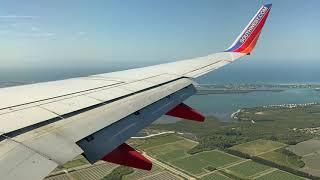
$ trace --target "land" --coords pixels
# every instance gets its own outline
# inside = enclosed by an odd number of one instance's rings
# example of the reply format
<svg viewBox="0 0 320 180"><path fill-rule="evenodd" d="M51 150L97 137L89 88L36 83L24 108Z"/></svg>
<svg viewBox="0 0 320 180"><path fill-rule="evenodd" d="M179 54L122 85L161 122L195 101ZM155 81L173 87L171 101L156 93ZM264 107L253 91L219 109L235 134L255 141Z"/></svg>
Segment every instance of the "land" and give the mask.
<svg viewBox="0 0 320 180"><path fill-rule="evenodd" d="M48 176L44 179L47 180L99 180L103 178L109 174L116 168L119 166L114 164L99 161L99 162L93 165L88 164L76 166L77 167L67 168L63 168L62 166L62 169L59 168L54 171ZM82 157L77 157L80 158L84 158Z"/></svg>
<svg viewBox="0 0 320 180"><path fill-rule="evenodd" d="M260 92L280 92L285 91L282 89L202 89L197 92L197 95L201 95L216 94L236 94L243 93Z"/></svg>
<svg viewBox="0 0 320 180"><path fill-rule="evenodd" d="M262 107L246 108L239 110L236 114L233 122L219 122L216 118L212 117L207 118L206 122L199 124L188 121L182 121L172 124L161 125L157 124L149 128L174 131L182 133L192 133L195 141L200 143L187 152L191 154L196 154L205 151L215 150L217 149L243 158L247 158L259 163L291 173L301 176L311 178L317 178L319 172L320 146L319 136L320 118L320 108L319 104L308 104L292 105L266 106Z"/></svg>
<svg viewBox="0 0 320 180"><path fill-rule="evenodd" d="M149 177L159 173L159 166L176 175L177 177L189 179L253 179L262 179L264 176L281 177L296 179L304 179L298 176L258 162L228 153L229 152L216 149L190 154L190 150L198 145L198 143L186 138L182 137L181 134L175 133L177 134L170 134L153 137L142 140L144 141L134 142L137 140L131 140L131 145L133 145L138 149L151 157L156 166L149 174ZM273 149L277 149L287 146L277 142L267 142L268 147L273 147ZM124 176L123 179L137 178L133 175L141 170L129 175ZM253 149L254 144L260 144L266 140L259 140L250 143ZM271 150L259 148L259 154L267 153ZM246 144L241 144L240 147L246 147Z"/></svg>
<svg viewBox="0 0 320 180"><path fill-rule="evenodd" d="M295 104L275 105L240 109L233 116L233 122L222 122L214 117L207 117L206 121L202 123L187 121L181 121L171 124L154 124L141 132L142 137L130 139L127 143L139 150L147 157L153 161L154 166L151 172L127 168L104 162L99 162L94 165L90 165L81 157L62 166L47 178L50 179L96 179L100 178L111 179L206 179L256 179L260 180L267 179L320 179L320 110L320 105L316 103L310 104Z"/></svg>
<svg viewBox="0 0 320 180"><path fill-rule="evenodd" d="M298 88L306 88L313 89L317 91L319 91L320 89L320 85L318 84L202 84L198 86L197 87L198 91L198 95L219 94L233 94L244 93L259 92L263 92L267 91L272 92L281 92L287 89Z"/></svg>

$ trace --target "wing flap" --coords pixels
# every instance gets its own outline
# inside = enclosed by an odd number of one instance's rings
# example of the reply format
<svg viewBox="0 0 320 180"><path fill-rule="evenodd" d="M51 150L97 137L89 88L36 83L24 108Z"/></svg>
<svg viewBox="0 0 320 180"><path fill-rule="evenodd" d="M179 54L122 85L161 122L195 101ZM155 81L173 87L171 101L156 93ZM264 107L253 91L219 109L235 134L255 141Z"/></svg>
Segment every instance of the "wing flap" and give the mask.
<svg viewBox="0 0 320 180"><path fill-rule="evenodd" d="M1 149L0 150L0 169L1 179L5 180L20 179L30 179L35 180L44 178L44 177L58 166L58 164L39 154L23 145L22 144L9 139L5 139L7 140L0 142ZM35 168L37 172L32 172Z"/></svg>
<svg viewBox="0 0 320 180"><path fill-rule="evenodd" d="M0 115L0 125L1 123L0 130L1 134L6 133L23 128L27 126L41 122L58 117L58 115L43 109L39 107L31 107L31 108L15 111Z"/></svg>
<svg viewBox="0 0 320 180"><path fill-rule="evenodd" d="M26 133L21 135L14 138L13 139L18 142L20 142L27 147L37 152L58 164L62 165L76 157L82 153L83 151L76 143L71 140L70 140L61 133L58 131L51 131L47 132L43 131L42 132L35 130L31 133Z"/></svg>

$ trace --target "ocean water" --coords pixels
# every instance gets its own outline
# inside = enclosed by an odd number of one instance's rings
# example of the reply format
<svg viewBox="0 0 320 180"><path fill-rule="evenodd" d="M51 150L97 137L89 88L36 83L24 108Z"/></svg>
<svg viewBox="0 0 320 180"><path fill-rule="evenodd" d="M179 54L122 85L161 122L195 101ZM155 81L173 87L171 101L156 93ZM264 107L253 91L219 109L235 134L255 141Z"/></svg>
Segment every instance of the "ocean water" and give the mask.
<svg viewBox="0 0 320 180"><path fill-rule="evenodd" d="M208 116L211 115L218 117L221 121L229 121L231 114L241 108L248 107L253 107L266 105L291 104L300 104L307 103L320 102L320 92L313 89L290 89L280 92L255 92L240 94L220 94L200 95L196 95L189 98L186 102L189 105L197 109L203 113Z"/></svg>

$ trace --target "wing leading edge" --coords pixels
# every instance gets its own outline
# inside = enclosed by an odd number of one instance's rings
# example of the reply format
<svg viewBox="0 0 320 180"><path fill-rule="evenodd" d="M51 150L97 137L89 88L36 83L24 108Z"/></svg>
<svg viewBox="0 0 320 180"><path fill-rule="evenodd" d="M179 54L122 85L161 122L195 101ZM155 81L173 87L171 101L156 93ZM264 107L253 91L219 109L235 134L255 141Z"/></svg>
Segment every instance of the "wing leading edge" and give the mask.
<svg viewBox="0 0 320 180"><path fill-rule="evenodd" d="M271 3L262 6L253 18L235 41L226 51L197 58L170 63L128 70L65 80L14 87L0 89L0 98L6 100L0 103L0 176L4 179L15 179L23 177L25 179L41 179L57 166L71 160L82 153L91 163L101 159L113 159L113 162L121 162L114 157L104 158L111 152L122 144L126 140L164 114L173 114L179 117L191 116L195 119L202 119L201 115L192 109L183 105L183 101L195 93L192 79L219 68L239 58L251 53L256 44L271 9Z"/></svg>

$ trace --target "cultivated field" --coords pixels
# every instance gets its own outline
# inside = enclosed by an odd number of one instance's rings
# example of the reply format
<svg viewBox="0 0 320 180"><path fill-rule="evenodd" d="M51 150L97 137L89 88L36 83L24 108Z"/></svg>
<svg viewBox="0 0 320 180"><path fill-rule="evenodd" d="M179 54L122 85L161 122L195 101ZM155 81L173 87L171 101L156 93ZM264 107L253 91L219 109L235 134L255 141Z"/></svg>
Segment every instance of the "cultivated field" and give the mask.
<svg viewBox="0 0 320 180"><path fill-rule="evenodd" d="M271 167L267 166L254 162L250 160L236 165L226 169L225 171L231 174L238 176L238 177L249 178L253 176L257 175L271 169Z"/></svg>
<svg viewBox="0 0 320 180"><path fill-rule="evenodd" d="M156 174L143 178L143 180L183 180L183 178L177 176L167 171L162 171L164 172L161 172L157 174Z"/></svg>
<svg viewBox="0 0 320 180"><path fill-rule="evenodd" d="M139 146L137 147L140 149L146 150L146 149L159 146L170 143L175 142L180 140L184 140L184 138L179 136L177 136L173 134L168 134L170 135L166 135L158 136L154 137L143 140L144 142Z"/></svg>
<svg viewBox="0 0 320 180"><path fill-rule="evenodd" d="M288 147L288 149L298 155L303 156L307 155L311 153L318 152L320 152L320 140L315 139L311 139L297 144L298 145L292 145Z"/></svg>
<svg viewBox="0 0 320 180"><path fill-rule="evenodd" d="M167 161L167 160L171 161L175 159L183 157L188 155L187 151L197 145L197 143L189 140L183 139L180 140L160 145L145 149L144 151L151 155L160 159L161 160Z"/></svg>
<svg viewBox="0 0 320 180"><path fill-rule="evenodd" d="M305 168L304 166L303 171L307 172L316 176L320 177L320 152L315 152L317 153L313 153L303 157L302 159L305 163Z"/></svg>
<svg viewBox="0 0 320 180"><path fill-rule="evenodd" d="M199 153L193 156L206 162L211 166L217 168L222 167L228 165L232 163L238 162L244 160L240 158L217 150L212 150L214 151L211 151Z"/></svg>
<svg viewBox="0 0 320 180"><path fill-rule="evenodd" d="M79 180L99 180L104 177L108 174L114 169L118 166L110 163L104 163L100 164L91 166L81 169L68 173L68 175L64 173L60 175L53 176L51 177L45 178L45 180L68 180L72 179Z"/></svg>
<svg viewBox="0 0 320 180"><path fill-rule="evenodd" d="M76 159L69 162L68 162L61 167L65 168L71 168L80 166L85 165L90 163L83 157Z"/></svg>
<svg viewBox="0 0 320 180"><path fill-rule="evenodd" d="M302 180L306 179L295 175L284 172L284 171L277 170L275 171L265 175L258 178L255 179L257 180Z"/></svg>
<svg viewBox="0 0 320 180"><path fill-rule="evenodd" d="M296 169L298 169L304 166L304 162L301 159L301 157L294 155L289 156L289 155L284 153L285 149L280 149L266 153L263 154L258 157L260 157L267 160L271 161L277 164L289 167Z"/></svg>
<svg viewBox="0 0 320 180"><path fill-rule="evenodd" d="M262 154L287 146L288 145L279 142L268 140L261 139L253 141L246 143L241 144L231 147L230 149L242 152L243 153L256 156Z"/></svg>
<svg viewBox="0 0 320 180"><path fill-rule="evenodd" d="M318 176L320 176L320 140L316 139L312 139L310 140L309 140L299 143L296 145L289 146L287 149L303 157L302 158L302 159L305 164L305 167L303 167L303 171Z"/></svg>
<svg viewBox="0 0 320 180"><path fill-rule="evenodd" d="M143 144L142 146L139 146L139 148L146 152L149 155L163 162L169 163L170 162L190 156L191 155L186 152L195 146L197 145L197 143L175 135L167 135L163 136L159 136L160 140L156 140L156 138L151 138L147 140L146 141L148 145L147 146ZM161 144L158 142L162 142Z"/></svg>
<svg viewBox="0 0 320 180"><path fill-rule="evenodd" d="M193 155L180 159L171 162L169 163L191 174L198 176L202 174L207 173L215 169L224 167L225 166L241 161L243 161L243 159L233 156L217 150L213 150L213 151L204 152Z"/></svg>
<svg viewBox="0 0 320 180"><path fill-rule="evenodd" d="M153 180L160 179L176 180L180 180L183 178L179 178L181 177L175 175L164 169L155 164L154 164L152 169L151 171L147 171L143 170L135 169L134 173L127 175L122 178L122 180L140 180L138 179L150 180L155 179Z"/></svg>
<svg viewBox="0 0 320 180"><path fill-rule="evenodd" d="M206 151L194 154L189 154L188 151L189 150L197 145L197 143L178 136L173 134L152 138L146 139L144 143L140 143L139 148L156 159L172 166L183 172L191 175L200 179L233 179L229 177L251 178L249 179L260 178L266 176L274 176L295 177L295 175L284 173L280 171L279 172L272 172L277 170L277 169L235 156L218 150ZM286 165L294 166L288 157L281 153L283 148L287 147L287 145L279 142L268 140L259 139L251 142L245 143L231 147L230 149L236 150L248 154L265 158L277 162L282 162ZM162 170L153 170L150 174L146 172L142 172L145 176L139 176L139 171L136 170L133 174L126 176L126 178L133 179L138 179L142 177L149 176L153 177L156 174L163 175Z"/></svg>
<svg viewBox="0 0 320 180"><path fill-rule="evenodd" d="M224 175L217 172L212 172L214 173L211 173L201 178L201 180L232 180L232 179Z"/></svg>
<svg viewBox="0 0 320 180"><path fill-rule="evenodd" d="M146 145L142 144L138 147L153 157L172 166L176 167L181 170L189 174L197 176L203 174L208 173L215 169L243 160L243 159L237 157L217 150L210 151L198 153L193 155L186 152L198 144L197 143L181 137L171 134L148 139L145 141Z"/></svg>

